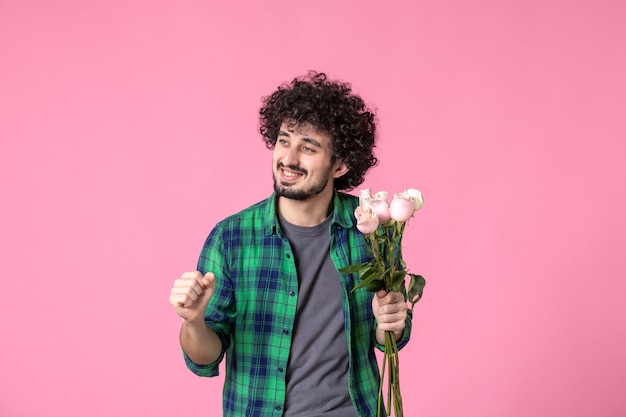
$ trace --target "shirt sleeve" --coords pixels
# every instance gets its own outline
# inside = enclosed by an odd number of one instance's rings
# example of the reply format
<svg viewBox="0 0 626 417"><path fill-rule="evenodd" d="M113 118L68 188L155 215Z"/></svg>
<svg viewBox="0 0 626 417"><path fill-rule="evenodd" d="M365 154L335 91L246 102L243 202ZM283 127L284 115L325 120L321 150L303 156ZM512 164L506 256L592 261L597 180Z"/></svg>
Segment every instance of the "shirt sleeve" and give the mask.
<svg viewBox="0 0 626 417"><path fill-rule="evenodd" d="M222 230L222 225L218 224L207 237L200 255L197 268L203 275L209 272L213 272L215 276L216 288L214 293L205 310L205 324L214 331L220 339L222 346L221 353L217 360L211 364L198 364L192 361L183 350L183 355L187 366L192 372L200 376L210 377L219 375L219 365L223 359L231 343L233 326L236 312L234 294L226 248L228 234Z"/></svg>

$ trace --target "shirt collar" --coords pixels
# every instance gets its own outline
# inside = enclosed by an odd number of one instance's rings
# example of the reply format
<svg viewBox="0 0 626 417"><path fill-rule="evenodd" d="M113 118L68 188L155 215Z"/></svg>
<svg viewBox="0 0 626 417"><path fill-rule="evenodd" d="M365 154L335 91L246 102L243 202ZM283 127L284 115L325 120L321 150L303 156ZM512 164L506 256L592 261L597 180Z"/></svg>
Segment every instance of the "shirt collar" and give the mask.
<svg viewBox="0 0 626 417"><path fill-rule="evenodd" d="M265 210L265 218L268 219L266 230L266 235L268 236L275 233L282 237L283 233L278 220L278 214L276 208L276 193L274 192L267 200Z"/></svg>
<svg viewBox="0 0 626 417"><path fill-rule="evenodd" d="M338 225L343 228L348 229L355 225L354 211L355 207L350 202L346 195L335 190L333 196L333 218L332 223ZM278 220L278 215L276 207L276 203L277 197L275 191L267 201L265 209L266 218L269 219L266 228L266 235L270 235L276 233L280 236L284 235Z"/></svg>
<svg viewBox="0 0 626 417"><path fill-rule="evenodd" d="M335 191L333 196L334 202L334 214L333 223L338 225L346 229L349 229L355 225L355 219L354 214L355 206L351 205L351 200L344 194Z"/></svg>

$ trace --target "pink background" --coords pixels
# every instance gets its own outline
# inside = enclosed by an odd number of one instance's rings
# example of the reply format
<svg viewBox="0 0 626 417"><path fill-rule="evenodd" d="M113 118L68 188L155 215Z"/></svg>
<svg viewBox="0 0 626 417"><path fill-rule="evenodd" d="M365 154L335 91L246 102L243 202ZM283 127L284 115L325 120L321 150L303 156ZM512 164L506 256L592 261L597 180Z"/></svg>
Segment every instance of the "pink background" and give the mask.
<svg viewBox="0 0 626 417"><path fill-rule="evenodd" d="M171 282L185 270L194 269L203 240L216 220L270 195L270 156L256 131L259 101L280 83L314 68L346 80L377 109L380 120L379 164L363 186L395 192L411 186L423 190L426 205L406 231L407 261L412 270L428 277L425 297L416 308L413 340L400 357L406 415L426 417L626 416L626 311L625 128L626 104L626 5L619 0L419 1L218 2L202 1L0 1L0 178L1 184L0 415L10 417L220 415L222 380L198 378L185 369L177 341L179 321L167 302Z"/></svg>

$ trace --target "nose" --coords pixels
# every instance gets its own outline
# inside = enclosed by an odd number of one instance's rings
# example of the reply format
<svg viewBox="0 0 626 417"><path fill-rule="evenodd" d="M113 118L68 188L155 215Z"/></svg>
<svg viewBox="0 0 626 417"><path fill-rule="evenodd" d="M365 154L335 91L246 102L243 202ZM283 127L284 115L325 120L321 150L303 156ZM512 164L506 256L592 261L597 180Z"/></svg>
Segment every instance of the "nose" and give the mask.
<svg viewBox="0 0 626 417"><path fill-rule="evenodd" d="M285 152L285 153L281 161L283 165L288 166L298 166L298 156L297 151L298 150L293 147L289 147Z"/></svg>

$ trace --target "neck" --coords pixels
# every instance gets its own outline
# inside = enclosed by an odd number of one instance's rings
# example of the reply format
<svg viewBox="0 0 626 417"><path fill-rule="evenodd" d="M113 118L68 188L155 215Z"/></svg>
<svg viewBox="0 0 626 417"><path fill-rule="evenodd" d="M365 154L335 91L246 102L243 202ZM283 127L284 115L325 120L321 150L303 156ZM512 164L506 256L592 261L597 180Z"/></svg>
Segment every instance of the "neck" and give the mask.
<svg viewBox="0 0 626 417"><path fill-rule="evenodd" d="M308 227L315 226L323 222L328 216L332 210L333 193L331 188L331 193L323 193L315 197L303 201L290 199L283 197L278 197L277 204L278 213L289 223L299 226Z"/></svg>

